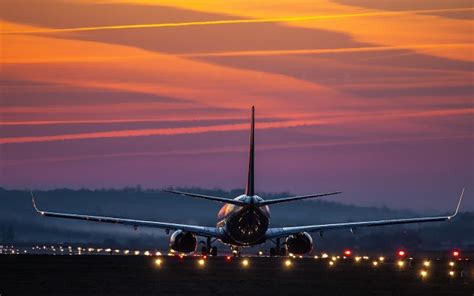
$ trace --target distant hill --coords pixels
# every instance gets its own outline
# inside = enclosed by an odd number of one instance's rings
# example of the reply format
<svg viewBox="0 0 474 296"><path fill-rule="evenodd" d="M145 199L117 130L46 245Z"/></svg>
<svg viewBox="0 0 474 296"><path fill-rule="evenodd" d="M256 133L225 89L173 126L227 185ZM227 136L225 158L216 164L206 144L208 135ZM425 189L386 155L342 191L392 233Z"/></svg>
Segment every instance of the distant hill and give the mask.
<svg viewBox="0 0 474 296"><path fill-rule="evenodd" d="M222 205L218 203L173 195L156 190L144 190L139 187L128 187L122 189L82 190L60 189L45 191L35 191L35 195L40 208L48 210L132 218L214 226L217 212ZM40 217L32 209L30 191L10 190L0 188L0 244L15 243L77 243L105 244L118 246L166 248L168 244L164 230L140 228L137 232L130 227L119 225L109 225L91 222L66 220ZM322 237L313 234L317 248L338 250L347 247L373 250L402 247L424 249L445 249L455 247L474 250L474 212L463 212L453 222L408 226L391 226L387 227L359 229L353 234L346 230L329 231ZM361 207L320 200L312 200L276 205L271 208L272 215L271 226L298 225L408 217L417 217L417 213L404 210L394 210L386 208ZM182 190L231 198L243 193L242 189L228 191L193 188L178 188ZM267 194L260 194L266 199L289 196L289 193Z"/></svg>

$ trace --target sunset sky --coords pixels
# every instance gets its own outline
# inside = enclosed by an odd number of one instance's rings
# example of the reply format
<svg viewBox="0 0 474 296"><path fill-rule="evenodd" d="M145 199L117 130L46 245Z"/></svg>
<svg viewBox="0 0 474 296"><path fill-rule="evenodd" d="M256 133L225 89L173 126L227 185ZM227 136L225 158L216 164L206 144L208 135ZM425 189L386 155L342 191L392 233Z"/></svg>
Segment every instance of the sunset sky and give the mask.
<svg viewBox="0 0 474 296"><path fill-rule="evenodd" d="M0 186L8 188L97 188L141 185L146 188L177 186L231 189L245 187L250 107L256 106L256 192L288 191L297 194L342 190L344 195L329 198L343 203L408 208L420 211L444 211L453 209L462 187L466 186L466 209L474 210L474 99L473 68L474 10L471 0L394 1L340 0L212 1L93 0L75 1L43 0L3 0L0 5Z"/></svg>

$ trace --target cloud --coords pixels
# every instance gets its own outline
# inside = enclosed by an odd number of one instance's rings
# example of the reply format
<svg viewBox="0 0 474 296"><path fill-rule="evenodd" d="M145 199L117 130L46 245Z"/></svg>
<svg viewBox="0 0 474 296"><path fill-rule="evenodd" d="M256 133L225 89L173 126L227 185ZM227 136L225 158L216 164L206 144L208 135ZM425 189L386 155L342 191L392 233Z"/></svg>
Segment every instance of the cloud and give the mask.
<svg viewBox="0 0 474 296"><path fill-rule="evenodd" d="M148 28L159 28L178 27L199 26L222 25L236 24L259 23L278 23L299 22L321 20L340 19L366 17L393 16L421 13L456 12L469 11L473 11L474 8L448 8L444 9L428 9L412 10L390 11L382 11L355 13L351 13L328 15L302 16L252 19L215 20L168 23L140 24L116 25L102 26L96 26L69 28L47 29L18 30L4 31L0 31L0 35L21 34L33 34L54 33L77 32L107 30L139 29Z"/></svg>

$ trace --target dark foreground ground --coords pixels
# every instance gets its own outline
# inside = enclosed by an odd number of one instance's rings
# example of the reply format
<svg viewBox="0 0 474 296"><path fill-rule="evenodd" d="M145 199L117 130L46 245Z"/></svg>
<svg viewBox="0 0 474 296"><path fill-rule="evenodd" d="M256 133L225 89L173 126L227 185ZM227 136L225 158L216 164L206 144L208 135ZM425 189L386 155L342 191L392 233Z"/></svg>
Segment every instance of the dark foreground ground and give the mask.
<svg viewBox="0 0 474 296"><path fill-rule="evenodd" d="M245 268L242 263L243 258L228 260L224 257L208 258L203 266L198 264L199 257L161 257L162 262L161 266L157 266L155 261L157 257L137 256L57 256L37 255L7 256L0 256L0 296L19 295L201 295L439 295L474 295L474 269L471 261L456 262L454 267L450 268L448 260L432 261L429 267L423 266L423 261L416 261L413 266L405 265L402 269L394 262L387 259L375 267L372 260L362 260L357 263L353 260L338 260L333 266L329 266L329 259L321 260L311 258L291 259L291 267L285 266L285 259L277 258L247 258L249 264ZM429 273L424 279L420 274L422 268ZM456 274L450 278L448 270L453 270ZM466 275L463 279L460 275L461 269Z"/></svg>

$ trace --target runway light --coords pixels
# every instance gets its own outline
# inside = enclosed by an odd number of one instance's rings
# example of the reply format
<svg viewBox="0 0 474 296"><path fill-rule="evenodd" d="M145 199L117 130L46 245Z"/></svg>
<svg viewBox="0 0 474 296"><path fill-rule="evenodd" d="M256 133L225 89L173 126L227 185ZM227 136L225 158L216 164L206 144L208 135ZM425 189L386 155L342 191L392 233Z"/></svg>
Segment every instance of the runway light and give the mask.
<svg viewBox="0 0 474 296"><path fill-rule="evenodd" d="M159 251L154 254L157 256L161 256L162 255L161 252L159 252Z"/></svg>
<svg viewBox="0 0 474 296"><path fill-rule="evenodd" d="M424 261L423 265L426 267L430 267L431 264L430 261Z"/></svg>
<svg viewBox="0 0 474 296"><path fill-rule="evenodd" d="M455 264L455 262L451 261L450 263L449 261L449 266L453 267Z"/></svg>
<svg viewBox="0 0 474 296"><path fill-rule="evenodd" d="M205 260L203 259L202 259L198 260L199 267L200 266L204 266L205 264Z"/></svg>
<svg viewBox="0 0 474 296"><path fill-rule="evenodd" d="M319 256L315 255L314 258L315 259L319 259Z"/></svg>
<svg viewBox="0 0 474 296"><path fill-rule="evenodd" d="M378 261L373 261L372 263L374 267L378 266Z"/></svg>
<svg viewBox="0 0 474 296"><path fill-rule="evenodd" d="M356 256L358 257L355 257L355 261L358 262L362 259L360 256Z"/></svg>
<svg viewBox="0 0 474 296"><path fill-rule="evenodd" d="M402 257L406 255L405 251L401 250L398 251L398 256Z"/></svg>
<svg viewBox="0 0 474 296"><path fill-rule="evenodd" d="M338 258L334 256L330 259L332 259L332 261L336 261L337 259Z"/></svg>
<svg viewBox="0 0 474 296"><path fill-rule="evenodd" d="M321 258L325 258L324 259L329 257L327 253L323 253L321 257Z"/></svg>
<svg viewBox="0 0 474 296"><path fill-rule="evenodd" d="M262 256L263 254L262 250L261 252L260 250L258 253L259 256Z"/></svg>
<svg viewBox="0 0 474 296"><path fill-rule="evenodd" d="M428 272L424 270L423 269L420 273L420 275L423 279L424 278L428 276Z"/></svg>
<svg viewBox="0 0 474 296"><path fill-rule="evenodd" d="M144 255L146 256L150 256L151 255L149 251L145 251Z"/></svg>
<svg viewBox="0 0 474 296"><path fill-rule="evenodd" d="M363 256L364 261L365 260L369 260L369 257L367 256Z"/></svg>
<svg viewBox="0 0 474 296"><path fill-rule="evenodd" d="M128 255L130 251L128 250L124 250L124 254L127 255Z"/></svg>
<svg viewBox="0 0 474 296"><path fill-rule="evenodd" d="M333 261L329 261L329 266L333 266L334 264L334 262Z"/></svg>
<svg viewBox="0 0 474 296"><path fill-rule="evenodd" d="M403 268L405 264L405 262L400 260L397 262L397 263L400 268Z"/></svg>
<svg viewBox="0 0 474 296"><path fill-rule="evenodd" d="M459 251L453 251L452 255L455 257L459 257L460 253Z"/></svg>
<svg viewBox="0 0 474 296"><path fill-rule="evenodd" d="M245 258L242 262L242 264L245 268L246 267L249 265L249 261L246 259Z"/></svg>
<svg viewBox="0 0 474 296"><path fill-rule="evenodd" d="M380 258L379 256L379 261L382 262L386 259L382 256Z"/></svg>
<svg viewBox="0 0 474 296"><path fill-rule="evenodd" d="M159 258L155 260L155 265L160 266L162 265L162 259Z"/></svg>
<svg viewBox="0 0 474 296"><path fill-rule="evenodd" d="M140 251L136 250L135 252L134 250L134 255L139 255L140 253Z"/></svg>
<svg viewBox="0 0 474 296"><path fill-rule="evenodd" d="M449 275L450 277L454 277L455 276L455 272L451 270L450 272L449 270Z"/></svg>
<svg viewBox="0 0 474 296"><path fill-rule="evenodd" d="M290 267L292 264L291 260L288 259L284 261L286 262L284 263L286 267Z"/></svg>

